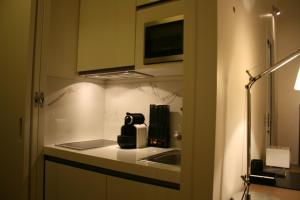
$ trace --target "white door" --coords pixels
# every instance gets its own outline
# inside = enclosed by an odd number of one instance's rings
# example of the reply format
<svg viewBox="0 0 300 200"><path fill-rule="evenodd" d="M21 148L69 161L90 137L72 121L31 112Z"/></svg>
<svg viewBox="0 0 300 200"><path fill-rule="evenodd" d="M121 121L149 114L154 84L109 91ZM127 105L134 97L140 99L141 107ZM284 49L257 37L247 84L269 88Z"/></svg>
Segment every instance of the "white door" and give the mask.
<svg viewBox="0 0 300 200"><path fill-rule="evenodd" d="M1 133L0 158L1 162L0 179L0 189L1 199L19 200L23 199L27 199L28 193L28 172L29 150L30 126L31 81L32 75L33 29L34 24L35 0L0 0L0 23L1 27L0 36L0 67L1 71L0 86L0 91L1 95L0 102L0 117L1 123L0 127Z"/></svg>

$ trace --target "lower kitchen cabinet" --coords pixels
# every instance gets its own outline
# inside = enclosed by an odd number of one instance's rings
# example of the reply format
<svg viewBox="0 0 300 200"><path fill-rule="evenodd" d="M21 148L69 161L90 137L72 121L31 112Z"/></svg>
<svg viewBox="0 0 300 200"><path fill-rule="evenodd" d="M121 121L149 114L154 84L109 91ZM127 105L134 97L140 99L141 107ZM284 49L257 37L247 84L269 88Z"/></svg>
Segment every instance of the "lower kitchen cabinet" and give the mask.
<svg viewBox="0 0 300 200"><path fill-rule="evenodd" d="M110 176L107 176L107 200L118 200L122 199L139 200L143 199L144 200L178 200L179 198L179 190L171 189L153 185L143 183L124 179Z"/></svg>
<svg viewBox="0 0 300 200"><path fill-rule="evenodd" d="M121 200L119 199L130 200L179 200L179 190L153 185L108 175L88 170L77 168L75 167L46 160L45 163L45 200Z"/></svg>
<svg viewBox="0 0 300 200"><path fill-rule="evenodd" d="M106 200L106 175L65 165L49 161L45 161L45 200Z"/></svg>

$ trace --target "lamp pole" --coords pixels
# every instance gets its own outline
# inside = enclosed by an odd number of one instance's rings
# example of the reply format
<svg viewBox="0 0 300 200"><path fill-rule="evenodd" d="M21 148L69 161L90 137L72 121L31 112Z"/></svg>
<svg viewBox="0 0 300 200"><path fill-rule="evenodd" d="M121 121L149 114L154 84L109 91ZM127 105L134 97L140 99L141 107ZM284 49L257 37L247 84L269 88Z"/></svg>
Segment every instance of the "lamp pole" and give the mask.
<svg viewBox="0 0 300 200"><path fill-rule="evenodd" d="M288 63L300 56L300 49L298 49L298 50L292 53L269 68L261 73L253 77L248 70L246 72L249 76L249 81L247 85L245 86L247 93L247 170L246 175L242 176L241 177L246 186L245 187L241 200L249 200L251 199L250 190L250 184L251 164L251 89L254 83L258 80L265 76L274 72L284 66Z"/></svg>

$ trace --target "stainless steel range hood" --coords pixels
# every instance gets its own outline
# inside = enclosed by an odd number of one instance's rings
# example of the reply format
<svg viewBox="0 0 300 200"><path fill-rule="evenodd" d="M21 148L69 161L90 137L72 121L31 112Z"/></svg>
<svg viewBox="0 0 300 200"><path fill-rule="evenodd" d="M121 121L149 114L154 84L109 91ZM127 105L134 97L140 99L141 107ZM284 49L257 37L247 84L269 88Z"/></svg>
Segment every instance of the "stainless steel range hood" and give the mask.
<svg viewBox="0 0 300 200"><path fill-rule="evenodd" d="M80 76L81 76L98 79L103 80L115 80L120 79L135 78L139 79L144 78L149 78L154 76L147 74L139 72L134 70L135 67L133 66L126 66L124 67L119 67L103 69L93 70L88 71L84 71L78 72Z"/></svg>

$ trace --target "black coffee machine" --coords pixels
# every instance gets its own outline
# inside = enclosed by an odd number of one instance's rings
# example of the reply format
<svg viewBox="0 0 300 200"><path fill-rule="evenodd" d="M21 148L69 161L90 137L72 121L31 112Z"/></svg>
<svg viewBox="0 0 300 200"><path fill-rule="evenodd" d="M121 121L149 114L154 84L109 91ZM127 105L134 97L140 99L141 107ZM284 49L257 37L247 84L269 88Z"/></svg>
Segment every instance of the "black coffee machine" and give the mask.
<svg viewBox="0 0 300 200"><path fill-rule="evenodd" d="M129 113L127 112L125 117L124 124L121 128L121 133L122 134L117 137L117 141L120 147L125 149L136 148L144 147L147 143L147 130L146 126L144 124L145 118L143 114L139 113ZM146 140L146 142L143 142L143 140Z"/></svg>

